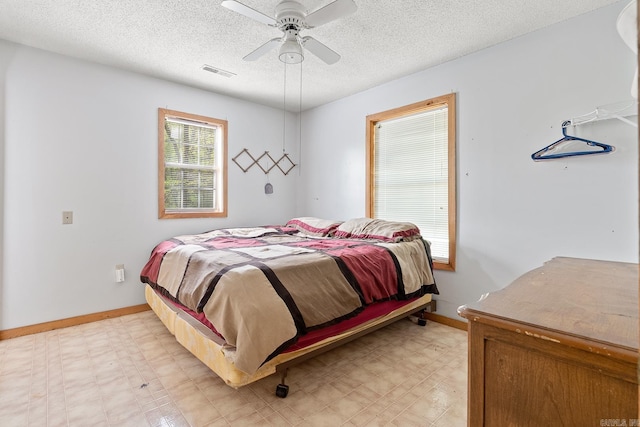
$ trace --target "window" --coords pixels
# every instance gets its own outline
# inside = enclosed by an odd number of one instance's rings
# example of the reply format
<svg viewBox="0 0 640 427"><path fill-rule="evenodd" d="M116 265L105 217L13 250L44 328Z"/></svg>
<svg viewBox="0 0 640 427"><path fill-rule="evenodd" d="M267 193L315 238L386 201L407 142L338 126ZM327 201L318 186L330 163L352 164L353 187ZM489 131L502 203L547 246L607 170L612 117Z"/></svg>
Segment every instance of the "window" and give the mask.
<svg viewBox="0 0 640 427"><path fill-rule="evenodd" d="M227 121L159 108L158 113L158 152L159 218L182 218L227 217Z"/></svg>
<svg viewBox="0 0 640 427"><path fill-rule="evenodd" d="M455 270L456 193L455 172L455 94L447 95L376 114L367 117L367 184L366 211L368 217L399 221L413 222L419 227L424 238L430 241L435 269Z"/></svg>

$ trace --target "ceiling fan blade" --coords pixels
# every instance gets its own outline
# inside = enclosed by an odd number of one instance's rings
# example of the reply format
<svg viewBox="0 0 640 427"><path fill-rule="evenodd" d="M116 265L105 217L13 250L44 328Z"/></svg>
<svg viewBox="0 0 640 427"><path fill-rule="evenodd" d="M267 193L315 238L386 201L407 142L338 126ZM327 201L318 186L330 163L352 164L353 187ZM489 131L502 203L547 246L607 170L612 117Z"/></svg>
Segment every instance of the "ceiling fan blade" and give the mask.
<svg viewBox="0 0 640 427"><path fill-rule="evenodd" d="M228 9L252 19L270 26L277 26L276 20L272 18L235 0L225 0L220 4L224 7Z"/></svg>
<svg viewBox="0 0 640 427"><path fill-rule="evenodd" d="M313 38L309 36L305 36L302 40L303 47L323 61L328 64L331 65L335 63L340 59L340 55L322 43Z"/></svg>
<svg viewBox="0 0 640 427"><path fill-rule="evenodd" d="M281 38L274 38L259 47L255 50L244 57L243 60L248 61L254 61L258 59L268 52L273 49L281 43Z"/></svg>
<svg viewBox="0 0 640 427"><path fill-rule="evenodd" d="M336 0L306 16L305 21L306 25L310 28L317 27L331 21L355 12L357 10L357 6L353 0Z"/></svg>

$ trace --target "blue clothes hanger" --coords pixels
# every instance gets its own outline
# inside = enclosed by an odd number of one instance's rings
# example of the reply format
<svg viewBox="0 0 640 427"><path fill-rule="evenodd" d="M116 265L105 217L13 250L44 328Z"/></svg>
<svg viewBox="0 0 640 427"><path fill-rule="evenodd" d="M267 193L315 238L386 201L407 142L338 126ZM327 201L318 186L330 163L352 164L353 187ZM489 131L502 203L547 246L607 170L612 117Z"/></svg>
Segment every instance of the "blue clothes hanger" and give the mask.
<svg viewBox="0 0 640 427"><path fill-rule="evenodd" d="M577 156L609 153L614 151L614 147L610 145L566 134L566 127L571 126L571 121L566 121L562 123L562 128L563 138L536 152L531 155L531 158L535 161ZM590 146L602 148L601 150L579 151L574 151L559 153L544 154L559 146L570 141L579 141L584 142Z"/></svg>

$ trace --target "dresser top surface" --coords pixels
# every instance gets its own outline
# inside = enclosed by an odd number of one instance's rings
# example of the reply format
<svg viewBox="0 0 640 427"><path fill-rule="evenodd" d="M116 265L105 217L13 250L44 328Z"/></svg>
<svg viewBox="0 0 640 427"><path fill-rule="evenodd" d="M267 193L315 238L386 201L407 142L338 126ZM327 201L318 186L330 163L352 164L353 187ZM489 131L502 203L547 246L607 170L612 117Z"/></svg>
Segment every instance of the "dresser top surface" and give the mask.
<svg viewBox="0 0 640 427"><path fill-rule="evenodd" d="M606 343L630 349L638 349L638 289L639 285L638 264L558 257L546 262L543 266L526 273L504 289L488 294L479 301L459 308L460 315L472 321L476 317L487 316L530 325L594 341Z"/></svg>

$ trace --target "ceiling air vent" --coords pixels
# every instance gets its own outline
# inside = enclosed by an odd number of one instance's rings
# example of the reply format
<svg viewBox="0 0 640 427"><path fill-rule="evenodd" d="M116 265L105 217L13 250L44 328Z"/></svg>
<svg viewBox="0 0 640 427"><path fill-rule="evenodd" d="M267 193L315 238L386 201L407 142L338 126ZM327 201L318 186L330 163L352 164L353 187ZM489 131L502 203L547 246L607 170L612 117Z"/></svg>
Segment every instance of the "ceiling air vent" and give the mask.
<svg viewBox="0 0 640 427"><path fill-rule="evenodd" d="M223 76L229 78L234 76L237 74L227 71L205 64L201 68L206 71Z"/></svg>

